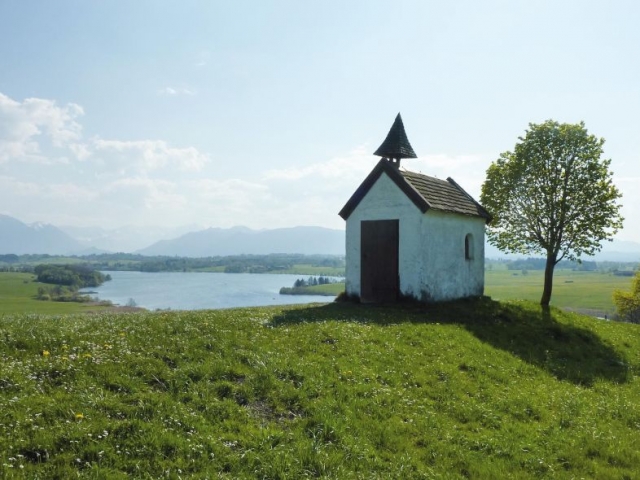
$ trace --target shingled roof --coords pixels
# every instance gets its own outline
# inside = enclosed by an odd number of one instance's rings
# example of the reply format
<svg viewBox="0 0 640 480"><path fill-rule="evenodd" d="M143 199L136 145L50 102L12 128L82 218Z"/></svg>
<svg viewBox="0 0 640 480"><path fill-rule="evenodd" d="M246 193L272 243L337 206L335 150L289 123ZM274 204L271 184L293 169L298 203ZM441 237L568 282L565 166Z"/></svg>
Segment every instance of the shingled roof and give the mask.
<svg viewBox="0 0 640 480"><path fill-rule="evenodd" d="M406 134L400 113L399 112L392 126L385 139L378 149L373 153L375 155L392 159L418 158L409 142L408 138Z"/></svg>
<svg viewBox="0 0 640 480"><path fill-rule="evenodd" d="M382 159L358 188L339 213L342 218L346 220L382 174L386 173L391 179L423 213L430 209L484 218L488 224L491 220L491 215L452 179L443 180L417 173L399 169L392 163L386 159Z"/></svg>

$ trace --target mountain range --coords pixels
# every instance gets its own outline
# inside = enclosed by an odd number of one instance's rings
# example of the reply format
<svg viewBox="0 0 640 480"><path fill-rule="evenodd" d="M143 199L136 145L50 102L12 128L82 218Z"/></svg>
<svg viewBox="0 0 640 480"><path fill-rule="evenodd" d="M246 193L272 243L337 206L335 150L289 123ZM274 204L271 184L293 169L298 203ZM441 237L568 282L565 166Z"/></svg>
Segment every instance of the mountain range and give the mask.
<svg viewBox="0 0 640 480"><path fill-rule="evenodd" d="M108 252L135 252L150 246L160 240L176 238L189 232L202 230L204 227L197 225L187 225L179 227L173 227L155 226L147 227L128 225L114 229L107 229L100 227L90 227L60 226L59 229L85 246Z"/></svg>
<svg viewBox="0 0 640 480"><path fill-rule="evenodd" d="M229 229L213 228L189 233L172 240L162 240L138 252L145 255L174 255L190 257L201 257L219 255L259 254L284 253L345 255L345 231L309 226L290 227L268 230L253 230L246 227L234 227Z"/></svg>
<svg viewBox="0 0 640 480"><path fill-rule="evenodd" d="M0 254L41 254L84 255L94 253L123 252L153 255L196 257L254 254L287 253L345 255L345 231L311 226L303 226L265 230L255 230L240 226L226 229L220 228L203 229L199 226L192 225L175 228L159 226L153 227L127 226L111 230L98 227L78 227L66 226L58 227L43 223L26 224L12 217L0 214ZM621 240L604 243L602 251L593 258L584 260L631 262L640 262L640 243ZM508 255L487 244L485 251L485 257L513 259L522 255Z"/></svg>
<svg viewBox="0 0 640 480"><path fill-rule="evenodd" d="M611 242L604 242L601 251L597 253L594 257L583 257L582 260L595 261L628 262L640 262L640 243L631 241L621 240L616 239ZM485 247L485 257L492 259L500 259L513 260L524 256L520 254L506 254L495 247L487 243ZM544 257L540 254L538 255L529 255L526 257Z"/></svg>
<svg viewBox="0 0 640 480"><path fill-rule="evenodd" d="M81 243L54 226L42 223L35 223L28 225L12 217L5 215L0 215L0 254L16 254L18 255L36 253L61 254L64 255L79 253L86 249Z"/></svg>
<svg viewBox="0 0 640 480"><path fill-rule="evenodd" d="M171 227L143 227L129 226L111 230L98 227L59 227L42 223L27 224L6 215L0 215L0 254L47 254L80 255L115 252L138 253L151 256L156 255L196 257L254 254L287 253L344 255L345 231L318 227L297 227L266 230L255 230L245 227L203 229L197 226Z"/></svg>

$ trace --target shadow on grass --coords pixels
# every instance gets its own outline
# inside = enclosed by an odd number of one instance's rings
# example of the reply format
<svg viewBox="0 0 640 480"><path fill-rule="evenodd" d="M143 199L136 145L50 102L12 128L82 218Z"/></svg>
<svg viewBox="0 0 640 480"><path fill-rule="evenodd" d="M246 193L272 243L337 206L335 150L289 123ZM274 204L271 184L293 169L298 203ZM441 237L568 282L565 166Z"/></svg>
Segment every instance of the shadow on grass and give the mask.
<svg viewBox="0 0 640 480"><path fill-rule="evenodd" d="M402 323L433 323L458 325L469 331L478 339L495 347L508 352L535 366L543 369L559 379L590 387L597 378L621 384L628 381L630 372L622 357L610 346L604 343L593 331L571 324L564 312L554 309L548 310L531 303L500 303L485 297L477 299L426 305L413 303L390 305L361 305L350 303L337 303L286 310L272 319L271 325L275 327L300 323L330 321L341 321L374 324L386 326Z"/></svg>

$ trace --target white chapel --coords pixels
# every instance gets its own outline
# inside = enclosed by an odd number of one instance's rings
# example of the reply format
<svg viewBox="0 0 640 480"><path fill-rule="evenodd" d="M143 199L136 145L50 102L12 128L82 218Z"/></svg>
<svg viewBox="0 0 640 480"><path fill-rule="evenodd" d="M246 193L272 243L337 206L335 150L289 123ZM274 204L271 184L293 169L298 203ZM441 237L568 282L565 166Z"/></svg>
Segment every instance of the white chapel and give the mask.
<svg viewBox="0 0 640 480"><path fill-rule="evenodd" d="M484 248L485 226L491 219L489 213L451 178L444 180L405 170L399 166L402 158L417 158L408 140L400 114L398 114L385 140L374 154L382 158L353 194L339 213L346 222L346 293L365 302L392 302L409 297L425 302L435 302L484 295Z"/></svg>

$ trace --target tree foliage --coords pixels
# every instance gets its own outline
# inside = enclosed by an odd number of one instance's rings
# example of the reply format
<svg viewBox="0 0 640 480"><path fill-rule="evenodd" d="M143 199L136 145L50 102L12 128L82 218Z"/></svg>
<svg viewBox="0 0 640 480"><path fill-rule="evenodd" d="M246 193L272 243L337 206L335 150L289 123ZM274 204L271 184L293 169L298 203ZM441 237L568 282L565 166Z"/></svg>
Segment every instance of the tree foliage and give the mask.
<svg viewBox="0 0 640 480"><path fill-rule="evenodd" d="M15 254L2 254L4 255L0 255L0 263L14 264L19 262L19 256Z"/></svg>
<svg viewBox="0 0 640 480"><path fill-rule="evenodd" d="M86 287L97 287L110 278L95 270L87 266L81 265L63 265L43 264L35 267L34 272L36 273L38 282L68 286L76 289Z"/></svg>
<svg viewBox="0 0 640 480"><path fill-rule="evenodd" d="M331 278L322 276L317 277L311 276L307 280L303 279L297 279L294 283L293 288L297 288L304 287L322 285L329 284L335 282Z"/></svg>
<svg viewBox="0 0 640 480"><path fill-rule="evenodd" d="M520 138L513 151L504 152L488 169L486 180L482 187L481 202L494 217L488 231L489 242L506 252L526 254L544 253L546 257L545 284L541 303L548 306L551 296L554 266L563 259L578 260L584 255L592 255L601 249L601 241L610 239L623 226L617 201L622 196L613 183L610 161L602 158L604 140L589 134L583 123L575 124L562 124L549 120L541 124L530 124L525 136Z"/></svg>
<svg viewBox="0 0 640 480"><path fill-rule="evenodd" d="M617 313L621 320L634 323L640 323L640 271L637 271L634 279L633 279L631 291L627 292L619 290L614 291L613 298L615 306L616 304Z"/></svg>

